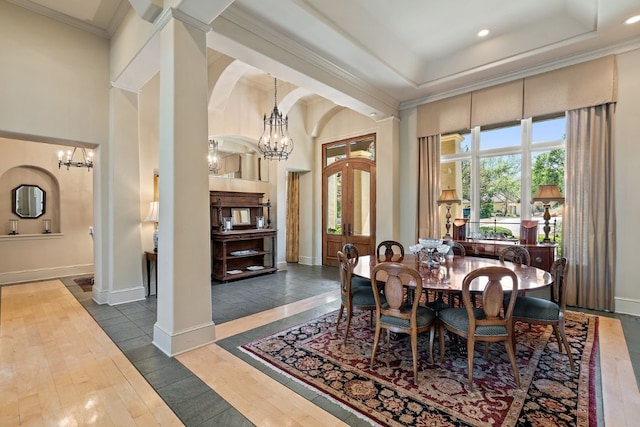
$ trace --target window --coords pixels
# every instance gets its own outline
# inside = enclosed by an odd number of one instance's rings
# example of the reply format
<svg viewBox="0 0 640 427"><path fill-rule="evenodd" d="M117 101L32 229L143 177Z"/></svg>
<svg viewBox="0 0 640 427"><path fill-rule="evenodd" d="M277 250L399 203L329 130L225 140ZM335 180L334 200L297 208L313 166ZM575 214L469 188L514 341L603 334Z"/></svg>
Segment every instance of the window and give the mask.
<svg viewBox="0 0 640 427"><path fill-rule="evenodd" d="M452 217L457 218L468 218L467 236L518 238L521 219L538 219L540 223L539 234L544 235L542 230L544 207L530 202L539 184L557 184L564 195L564 172L566 120L564 116L539 119L525 119L519 122L488 128L476 127L466 132L442 135L441 160L441 188L455 188L462 201L461 205L452 207ZM553 202L550 207L551 219L551 237L560 238L562 225L562 204ZM446 212L441 212L442 219Z"/></svg>

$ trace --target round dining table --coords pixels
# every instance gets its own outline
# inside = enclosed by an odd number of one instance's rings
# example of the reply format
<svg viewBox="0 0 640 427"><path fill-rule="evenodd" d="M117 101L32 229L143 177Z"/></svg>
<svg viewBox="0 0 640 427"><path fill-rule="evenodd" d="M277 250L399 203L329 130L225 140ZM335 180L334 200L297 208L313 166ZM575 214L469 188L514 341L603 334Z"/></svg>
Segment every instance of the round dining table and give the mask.
<svg viewBox="0 0 640 427"><path fill-rule="evenodd" d="M360 256L358 263L354 268L353 274L362 278L371 279L371 272L377 263L386 262L395 262L404 264L418 270L423 280L423 289L444 292L460 292L462 288L462 283L465 276L472 271L483 267L504 266L515 272L518 279L518 290L524 292L543 288L549 286L553 280L550 273L538 268L495 259L469 256L456 256L441 263L438 268L434 268L433 264L420 260L413 254L402 255L396 254L391 257L371 255ZM470 284L470 292L482 292L486 283L486 279L477 278ZM512 289L513 284L510 278L505 278L502 284L504 291ZM384 281L385 277L379 276L378 280Z"/></svg>

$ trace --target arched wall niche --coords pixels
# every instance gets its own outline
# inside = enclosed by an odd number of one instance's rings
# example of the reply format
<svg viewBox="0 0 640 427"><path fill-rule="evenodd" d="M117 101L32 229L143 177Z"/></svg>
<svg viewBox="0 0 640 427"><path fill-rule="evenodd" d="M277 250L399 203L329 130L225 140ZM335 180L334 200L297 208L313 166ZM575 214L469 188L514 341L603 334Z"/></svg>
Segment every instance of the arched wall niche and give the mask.
<svg viewBox="0 0 640 427"><path fill-rule="evenodd" d="M40 167L29 165L20 165L9 169L0 176L0 234L9 234L9 220L18 219L18 233L23 234L42 234L44 230L44 220L48 219L51 223L51 233L60 233L60 193L58 179L48 171ZM36 185L46 192L46 209L44 214L37 218L21 218L12 212L12 190L21 185Z"/></svg>

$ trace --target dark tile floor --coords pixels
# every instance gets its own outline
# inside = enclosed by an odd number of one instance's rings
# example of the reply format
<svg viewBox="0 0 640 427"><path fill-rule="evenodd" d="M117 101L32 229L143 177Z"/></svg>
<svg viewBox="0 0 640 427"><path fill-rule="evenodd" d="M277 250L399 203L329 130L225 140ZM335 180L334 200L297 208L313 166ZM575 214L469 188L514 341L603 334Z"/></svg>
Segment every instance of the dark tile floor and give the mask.
<svg viewBox="0 0 640 427"><path fill-rule="evenodd" d="M253 424L175 359L168 357L152 344L153 326L156 319L156 300L154 296L141 301L114 306L97 305L91 298L91 292L84 292L70 277L61 279L69 289L183 422L187 426L252 426ZM218 324L334 290L338 287L338 269L332 267L289 265L288 271L227 283L212 283L213 321ZM240 345L305 321L338 308L340 303L336 301L217 342L222 347L326 410L352 426L364 426L369 424L315 392L266 367L238 349ZM596 314L615 317L621 320L637 379L640 380L640 317L597 312Z"/></svg>
<svg viewBox="0 0 640 427"><path fill-rule="evenodd" d="M73 282L74 276L61 279L68 288L151 385L172 409L186 426L250 426L254 425L174 358L168 357L152 344L153 326L156 320L156 300L154 296L141 301L114 306L98 305L91 298L91 292L85 292ZM338 268L294 265L286 271L233 282L212 284L213 321L218 324L338 289ZM335 302L217 342L224 348L283 383L292 383L291 379L269 372L265 367L236 349L239 345L337 309L340 302ZM358 425L359 420L350 420L352 415L313 392L296 384L286 384L310 400L318 400L318 404L352 425Z"/></svg>

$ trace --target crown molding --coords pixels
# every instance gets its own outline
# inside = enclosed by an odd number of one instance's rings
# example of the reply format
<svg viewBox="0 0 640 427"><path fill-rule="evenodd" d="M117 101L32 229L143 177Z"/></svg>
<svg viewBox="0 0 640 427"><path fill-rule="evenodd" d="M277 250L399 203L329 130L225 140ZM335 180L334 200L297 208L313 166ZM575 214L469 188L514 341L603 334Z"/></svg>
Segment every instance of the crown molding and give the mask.
<svg viewBox="0 0 640 427"><path fill-rule="evenodd" d="M74 27L106 39L110 39L110 34L105 30L96 26L69 16L35 3L29 0L6 0L6 1L15 5L60 22Z"/></svg>

